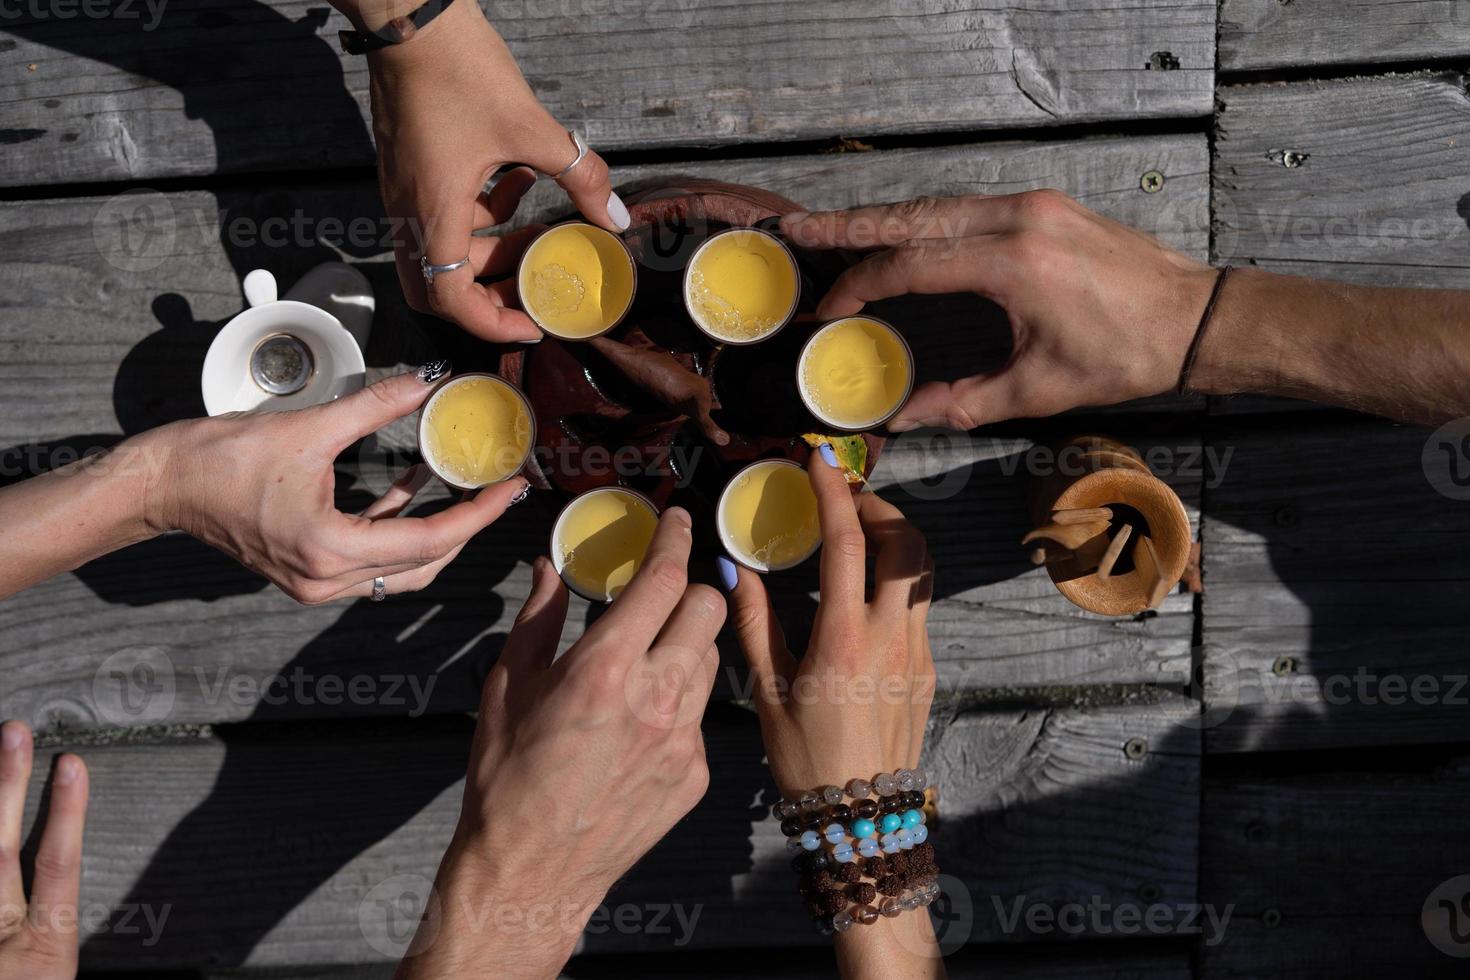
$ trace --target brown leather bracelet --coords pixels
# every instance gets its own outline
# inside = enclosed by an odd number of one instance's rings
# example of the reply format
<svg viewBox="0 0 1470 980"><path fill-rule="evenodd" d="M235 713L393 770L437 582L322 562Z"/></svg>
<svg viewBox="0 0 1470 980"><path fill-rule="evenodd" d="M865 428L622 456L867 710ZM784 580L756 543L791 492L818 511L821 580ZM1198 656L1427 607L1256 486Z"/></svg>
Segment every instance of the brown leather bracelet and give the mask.
<svg viewBox="0 0 1470 980"><path fill-rule="evenodd" d="M1226 264L1220 271L1194 336L1187 351L1178 380L1177 393L1183 395L1189 392L1188 385L1204 338L1226 283L1234 267Z"/></svg>
<svg viewBox="0 0 1470 980"><path fill-rule="evenodd" d="M376 31L364 32L353 30L339 30L339 41L344 53L356 55L406 42L452 4L454 0L431 0L406 16L395 18Z"/></svg>

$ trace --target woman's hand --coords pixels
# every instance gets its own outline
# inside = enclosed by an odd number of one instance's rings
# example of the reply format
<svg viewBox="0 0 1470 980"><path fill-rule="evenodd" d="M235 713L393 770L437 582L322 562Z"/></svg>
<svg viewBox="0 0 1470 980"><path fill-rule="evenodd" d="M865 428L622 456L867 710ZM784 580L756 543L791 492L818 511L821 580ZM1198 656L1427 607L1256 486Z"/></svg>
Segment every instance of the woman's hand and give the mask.
<svg viewBox="0 0 1470 980"><path fill-rule="evenodd" d="M936 680L926 626L933 588L933 569L923 537L893 505L872 494L853 495L828 446L809 461L810 480L818 501L823 545L820 558L820 600L810 639L799 663L790 651L759 576L721 558L721 576L732 589L734 623L751 670L757 708L771 772L784 798L795 799L804 791L917 767ZM917 910L848 929L836 938L839 973L846 980L937 980L945 975L931 920L925 911ZM874 554L874 580L870 596L866 587L866 554Z"/></svg>
<svg viewBox="0 0 1470 980"><path fill-rule="evenodd" d="M485 488L472 498L423 519L399 516L430 476L425 466L415 467L361 515L338 512L334 503L334 459L351 444L419 408L433 389L431 381L443 375L442 366L431 366L413 374L394 376L332 403L292 412L229 415L177 424L159 432L170 432L169 462L149 520L155 530L180 529L217 548L274 582L299 603L315 604L339 598L371 596L373 578L384 576L388 595L419 590L428 585L469 540L525 495L529 483L520 476Z"/></svg>
<svg viewBox="0 0 1470 980"><path fill-rule="evenodd" d="M917 767L936 678L926 626L932 593L933 569L924 539L895 506L868 492L854 497L841 470L826 460L829 448L812 454L808 469L818 503L823 545L820 557L820 599L811 635L800 662L792 655L759 576L742 568L732 592L733 620L750 667L769 765L780 791L789 799L824 785L844 786L853 778L871 779L877 773ZM870 598L866 597L866 554L875 554L875 578ZM733 563L721 558L721 572L728 582L737 574Z"/></svg>
<svg viewBox="0 0 1470 980"><path fill-rule="evenodd" d="M703 796L709 780L700 725L719 663L714 641L725 617L725 600L710 587L686 584L691 541L690 516L678 507L664 512L644 564L619 598L563 657L554 659L568 608L568 592L545 557L536 561L532 591L484 688L460 820L435 884L436 900L399 972L400 977L474 976L493 960L497 978L554 977L608 889Z"/></svg>
<svg viewBox="0 0 1470 980"><path fill-rule="evenodd" d="M0 727L0 980L69 980L77 974L79 905L83 834L88 798L88 774L80 757L68 754L58 757L53 774L47 817L36 854L30 900L24 890L20 855L23 813L33 759L33 738L25 723L10 720Z"/></svg>
<svg viewBox="0 0 1470 980"><path fill-rule="evenodd" d="M503 238L471 236L472 230L507 222L537 175L524 167L509 173L487 198L482 189L504 163L521 163L547 174L559 174L576 159L577 150L567 130L550 115L529 88L508 48L474 2L455 2L409 41L370 54L373 127L378 151L380 188L388 215L395 220L395 260L405 294L411 307L452 320L473 334L492 341L538 341L541 332L525 314L511 308L516 286L512 279L487 287L474 282L477 276L500 276L511 272L533 228ZM617 232L629 226L628 210L611 189L607 164L593 151L559 182L588 221ZM449 264L469 256L469 267L436 275L427 286L419 262L425 254L431 264Z"/></svg>
<svg viewBox="0 0 1470 980"><path fill-rule="evenodd" d="M1044 190L1006 196L929 199L852 211L786 216L781 229L798 247L880 249L840 277L818 308L823 318L856 314L867 303L899 295L973 292L1002 306L1009 315L1014 337L1013 356L1001 370L952 382L931 382L919 387L889 427L898 432L929 424L964 429L1009 418L1046 416L1080 406L1105 405L1169 391L1176 386L1186 353L1214 285L1215 271L1165 247L1149 236L1091 212L1058 191Z"/></svg>

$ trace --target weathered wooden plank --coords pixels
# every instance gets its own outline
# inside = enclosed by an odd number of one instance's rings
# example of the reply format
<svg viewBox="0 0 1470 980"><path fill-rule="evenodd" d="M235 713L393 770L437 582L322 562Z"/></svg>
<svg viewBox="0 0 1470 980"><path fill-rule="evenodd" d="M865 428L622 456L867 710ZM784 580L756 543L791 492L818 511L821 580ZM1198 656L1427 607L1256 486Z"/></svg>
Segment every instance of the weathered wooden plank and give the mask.
<svg viewBox="0 0 1470 980"><path fill-rule="evenodd" d="M1213 216L1216 260L1352 281L1463 288L1470 284L1464 247L1470 201L1452 178L1464 171L1470 147L1470 124L1462 75L1443 72L1364 79L1224 86L1221 90L1215 147Z"/></svg>
<svg viewBox="0 0 1470 980"><path fill-rule="evenodd" d="M1199 974L1202 978L1317 977L1325 975L1463 977L1465 962L1435 948L1428 935L1448 941L1446 911L1430 898L1441 885L1470 867L1470 853L1459 820L1470 800L1470 768L1462 757L1433 771L1374 771L1208 779L1203 794L1201 902L1235 909L1223 943L1200 948ZM1438 896L1459 903L1470 886L1467 879ZM1463 957L1464 944L1446 943ZM1462 933L1465 923L1461 914L1454 924Z"/></svg>
<svg viewBox="0 0 1470 980"><path fill-rule="evenodd" d="M545 546L546 521L533 505L503 521L465 552L429 593L380 605L297 607L231 562L184 538L166 538L112 557L0 604L0 706L39 725L126 723L98 713L93 678L114 653L138 651L179 674L170 721L238 720L260 711L319 716L349 709L342 705L263 704L272 677L370 676L386 689L389 675L427 679L457 651L466 651L426 694L429 710L464 710L475 704L472 662L495 651L528 587L528 561ZM202 413L195 379L214 325L239 310L238 275L255 266L272 268L286 285L325 258L379 258L381 226L355 249L328 248L313 236L342 243L354 219L381 214L371 185L230 194L186 193L151 199L169 219L153 226L163 238L134 240L96 229L101 200L38 202L0 206L0 233L16 246L0 263L10 304L0 316L0 457L9 480L64 460L57 450L93 447L168 420ZM949 685L967 687L1172 680L1187 670L1190 600L1174 596L1159 618L1121 623L1084 616L1059 598L1016 545L1024 528L1025 471L1014 457L1025 441L965 441L928 453L920 436L899 439L879 477L892 482L968 469L968 480L946 499L899 498L943 550L936 652ZM926 188L939 193L1003 192L1050 183L1070 190L1091 205L1201 256L1205 249L1206 150L1200 137L1168 137L1034 145L1020 144L671 166L666 172L729 178L772 188L816 208L905 197ZM976 299L942 297L897 303L884 313L911 333L923 376L952 377L967 373L1005 346ZM461 368L488 365L488 353L448 326L405 310L390 264L358 260L377 290L379 319L367 359L381 371L449 352ZM413 437L402 425L343 464L342 481L357 503L386 488L388 468ZM1200 471L1185 465L1199 437L1130 424L1143 447L1164 446L1180 466L1169 477L1191 508L1198 503ZM1155 166L1169 174L1163 192L1143 194L1136 174ZM293 219L303 229L299 246L270 248L258 239L272 226L294 243ZM528 216L566 206L538 188ZM218 684L237 676L246 696L234 699ZM578 605L566 641L578 636L586 611ZM967 316L980 321L974 332L954 329ZM629 171L629 180L648 180L652 168ZM361 710L387 710L376 697Z"/></svg>
<svg viewBox="0 0 1470 980"><path fill-rule="evenodd" d="M1435 58L1461 57L1470 52L1470 11L1458 0L1398 0L1381 3L1342 3L1335 0L1292 0L1286 3L1251 0L1222 0L1219 18L1219 66L1222 71L1276 69L1326 65L1412 62Z"/></svg>
<svg viewBox="0 0 1470 980"><path fill-rule="evenodd" d="M487 5L535 90L551 112L602 150L1049 125L1092 120L1204 116L1213 108L1215 5L1197 0L1016 2L981 9L955 0L836 0L808 6L733 0L599 0L573 8L504 1ZM153 25L142 4L127 5L141 14L97 21L21 18L5 22L12 39L0 52L9 139L0 142L0 186L372 164L366 63L340 54L335 35L346 19L311 0L176 0Z"/></svg>
<svg viewBox="0 0 1470 980"><path fill-rule="evenodd" d="M359 963L389 958L394 951L385 905L425 885L456 822L470 723L465 718L369 730L340 723L316 737L293 726L220 730L218 738L82 747L93 774L83 894L90 918L83 956L89 968ZM1044 942L1075 937L1061 929L1004 925L1012 905L1157 906L1177 924L1196 893L1199 748L1193 703L1174 700L1110 707L993 709L937 720L925 761L943 789L943 824L936 832L945 873L954 876L955 918L946 941ZM752 803L769 786L755 718L741 709L717 706L704 721L713 785L707 799L609 897L602 930L588 930L581 951L601 952L811 944L816 938L797 911L783 837ZM111 916L129 908L150 910L163 927L125 934ZM1147 740L1147 754L1129 759L1122 747L1131 739ZM42 778L38 773L26 822L31 825ZM665 932L651 918L661 908Z"/></svg>
<svg viewBox="0 0 1470 980"><path fill-rule="evenodd" d="M1223 481L1209 493L1203 533L1206 591L1203 602L1205 691L1210 721L1205 744L1212 753L1464 740L1465 707L1470 695L1464 658L1464 602L1470 577L1470 557L1459 543L1470 528L1470 510L1436 490L1425 473L1429 431L1377 422L1309 424L1299 420L1289 431L1277 425L1222 430L1207 437L1218 458L1229 456ZM1443 459L1432 450L1427 458L1434 467Z"/></svg>

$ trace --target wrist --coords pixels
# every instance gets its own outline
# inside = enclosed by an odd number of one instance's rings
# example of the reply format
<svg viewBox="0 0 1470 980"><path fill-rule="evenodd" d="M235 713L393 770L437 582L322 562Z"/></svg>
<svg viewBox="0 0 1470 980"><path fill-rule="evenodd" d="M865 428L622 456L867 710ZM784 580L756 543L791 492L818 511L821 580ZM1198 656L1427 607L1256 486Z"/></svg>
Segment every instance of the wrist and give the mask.
<svg viewBox="0 0 1470 980"><path fill-rule="evenodd" d="M368 52L366 56L373 78L392 78L396 73L412 70L426 62L437 61L449 66L463 56L453 47L484 28L494 33L475 0L457 0L406 41ZM417 0L408 5L408 13L422 4Z"/></svg>
<svg viewBox="0 0 1470 980"><path fill-rule="evenodd" d="M332 6L349 19L357 30L373 34L395 19L407 16L424 4L425 0L331 0ZM474 3L476 0L458 0L462 3Z"/></svg>
<svg viewBox="0 0 1470 980"><path fill-rule="evenodd" d="M1287 334L1271 328L1273 305L1269 300L1262 309L1261 295L1281 288L1285 278L1254 269L1236 268L1219 296L1212 318L1200 340L1195 363L1189 379L1190 390L1204 394L1223 395L1251 391L1276 391L1282 387L1281 367L1286 357L1281 345Z"/></svg>
<svg viewBox="0 0 1470 980"><path fill-rule="evenodd" d="M172 423L150 431L128 442L133 444L141 459L142 482L138 488L139 523L150 538L184 527L183 481L181 470L183 459L189 452L187 444L196 424L191 420Z"/></svg>

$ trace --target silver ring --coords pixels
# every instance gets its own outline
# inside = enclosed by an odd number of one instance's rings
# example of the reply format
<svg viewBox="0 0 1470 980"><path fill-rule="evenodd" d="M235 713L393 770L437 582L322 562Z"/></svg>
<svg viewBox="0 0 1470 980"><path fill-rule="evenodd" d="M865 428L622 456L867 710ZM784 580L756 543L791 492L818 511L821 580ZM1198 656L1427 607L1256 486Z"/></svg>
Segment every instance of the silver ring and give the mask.
<svg viewBox="0 0 1470 980"><path fill-rule="evenodd" d="M557 174L544 174L554 180L561 180L584 161L589 152L589 147L578 132L568 130L569 134L572 139L577 150L576 158L566 167Z"/></svg>
<svg viewBox="0 0 1470 980"><path fill-rule="evenodd" d="M431 286L436 275L455 271L469 264L470 259L469 255L458 261L445 264L430 264L426 255L421 258L421 270L426 283Z"/></svg>
<svg viewBox="0 0 1470 980"><path fill-rule="evenodd" d="M385 577L379 576L373 579L371 601L374 602L382 602L387 597Z"/></svg>

